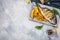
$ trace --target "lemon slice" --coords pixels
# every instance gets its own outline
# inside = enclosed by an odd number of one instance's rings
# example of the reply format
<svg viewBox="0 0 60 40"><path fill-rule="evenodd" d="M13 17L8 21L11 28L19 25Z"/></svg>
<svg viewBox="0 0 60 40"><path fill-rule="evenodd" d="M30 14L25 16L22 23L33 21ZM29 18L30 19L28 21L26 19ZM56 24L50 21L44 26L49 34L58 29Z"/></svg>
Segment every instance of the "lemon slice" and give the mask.
<svg viewBox="0 0 60 40"><path fill-rule="evenodd" d="M31 1L29 0L25 0L26 3L29 3Z"/></svg>
<svg viewBox="0 0 60 40"><path fill-rule="evenodd" d="M37 5L33 6L33 8L30 13L30 18L33 19L35 18L36 20L41 21L46 21L46 20L39 10L37 6L35 6Z"/></svg>

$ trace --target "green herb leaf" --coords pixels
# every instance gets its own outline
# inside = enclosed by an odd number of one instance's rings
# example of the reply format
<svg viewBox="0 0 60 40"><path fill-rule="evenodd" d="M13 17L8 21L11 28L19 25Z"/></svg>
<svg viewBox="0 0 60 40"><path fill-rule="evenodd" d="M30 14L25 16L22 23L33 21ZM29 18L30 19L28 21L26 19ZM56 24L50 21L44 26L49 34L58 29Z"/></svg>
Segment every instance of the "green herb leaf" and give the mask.
<svg viewBox="0 0 60 40"><path fill-rule="evenodd" d="M55 9L52 10L54 13L55 14L59 15L59 12Z"/></svg>
<svg viewBox="0 0 60 40"><path fill-rule="evenodd" d="M35 26L36 29L41 30L43 28L43 24L42 26Z"/></svg>

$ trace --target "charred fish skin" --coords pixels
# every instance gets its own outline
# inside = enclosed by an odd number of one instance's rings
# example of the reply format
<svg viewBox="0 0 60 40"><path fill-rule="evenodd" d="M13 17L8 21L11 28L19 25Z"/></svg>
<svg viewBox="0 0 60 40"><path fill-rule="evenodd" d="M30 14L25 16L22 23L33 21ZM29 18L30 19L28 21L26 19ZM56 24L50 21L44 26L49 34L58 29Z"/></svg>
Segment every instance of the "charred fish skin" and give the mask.
<svg viewBox="0 0 60 40"><path fill-rule="evenodd" d="M53 23L50 22L51 24L56 25L57 23L57 19L55 14L50 20L55 22Z"/></svg>

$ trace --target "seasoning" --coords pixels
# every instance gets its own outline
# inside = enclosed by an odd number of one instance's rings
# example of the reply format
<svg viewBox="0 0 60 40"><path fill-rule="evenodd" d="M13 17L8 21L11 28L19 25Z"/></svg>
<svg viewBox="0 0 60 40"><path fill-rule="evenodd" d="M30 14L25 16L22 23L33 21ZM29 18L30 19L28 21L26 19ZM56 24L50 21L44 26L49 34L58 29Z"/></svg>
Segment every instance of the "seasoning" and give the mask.
<svg viewBox="0 0 60 40"><path fill-rule="evenodd" d="M52 29L49 29L48 31L48 35L54 34L53 33Z"/></svg>

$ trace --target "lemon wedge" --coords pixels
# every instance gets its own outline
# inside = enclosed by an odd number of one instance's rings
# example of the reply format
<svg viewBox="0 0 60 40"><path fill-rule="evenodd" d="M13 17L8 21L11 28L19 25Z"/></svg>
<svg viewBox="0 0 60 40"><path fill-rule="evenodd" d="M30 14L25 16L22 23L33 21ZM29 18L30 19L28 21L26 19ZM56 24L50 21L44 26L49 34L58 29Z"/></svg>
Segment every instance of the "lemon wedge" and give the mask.
<svg viewBox="0 0 60 40"><path fill-rule="evenodd" d="M31 1L29 0L25 0L26 3L29 3Z"/></svg>

